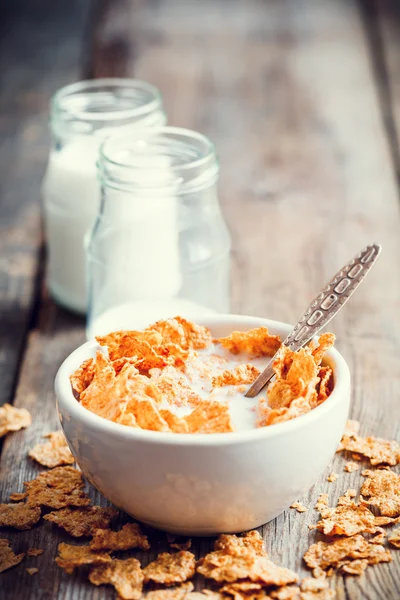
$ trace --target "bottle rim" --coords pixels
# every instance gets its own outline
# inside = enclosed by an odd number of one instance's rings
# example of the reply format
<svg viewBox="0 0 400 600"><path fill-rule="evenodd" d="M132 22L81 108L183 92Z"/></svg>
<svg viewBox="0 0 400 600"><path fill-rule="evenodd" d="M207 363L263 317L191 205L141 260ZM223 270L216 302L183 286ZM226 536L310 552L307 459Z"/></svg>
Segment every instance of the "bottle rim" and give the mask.
<svg viewBox="0 0 400 600"><path fill-rule="evenodd" d="M109 135L100 146L97 165L99 179L102 185L117 189L126 190L134 188L152 192L166 192L170 189L178 190L179 194L193 192L208 186L217 180L219 171L219 163L215 145L204 135L196 131L178 127L165 126L131 130L127 129L124 133ZM141 163L135 165L135 156L129 155L129 150L133 150L139 155L141 148L151 148L153 144L158 155L171 161L168 167L172 179L166 184L159 184L153 182L151 175L154 170L154 165L145 166ZM147 180L142 176L147 172L149 176ZM124 160L120 156L131 157ZM114 154L119 154L117 159Z"/></svg>
<svg viewBox="0 0 400 600"><path fill-rule="evenodd" d="M139 118L152 113L163 110L162 96L159 90L151 84L137 79L129 78L101 78L92 80L84 80L70 84L61 88L51 98L51 111L52 119L105 122L116 122L128 119ZM90 108L80 107L73 101L81 94L85 94L94 98L102 93L110 93L123 90L130 91L144 97L133 106L116 107L112 110L90 110ZM135 97L131 96L132 103Z"/></svg>

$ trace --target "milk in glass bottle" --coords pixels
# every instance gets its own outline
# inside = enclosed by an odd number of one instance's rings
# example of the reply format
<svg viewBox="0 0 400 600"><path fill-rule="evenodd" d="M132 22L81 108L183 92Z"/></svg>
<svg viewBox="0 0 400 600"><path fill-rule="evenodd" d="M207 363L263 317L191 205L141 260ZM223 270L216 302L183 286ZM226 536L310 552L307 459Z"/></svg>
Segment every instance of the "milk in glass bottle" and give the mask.
<svg viewBox="0 0 400 600"><path fill-rule="evenodd" d="M79 313L86 313L85 258L83 243L85 234L91 227L100 207L100 187L97 179L96 168L99 146L106 137L123 129L127 131L163 125L166 121L160 94L156 88L146 83L131 79L108 78L80 82L64 87L54 95L51 105L51 129L53 141L42 189L43 204L48 261L47 282L52 297L61 305Z"/></svg>

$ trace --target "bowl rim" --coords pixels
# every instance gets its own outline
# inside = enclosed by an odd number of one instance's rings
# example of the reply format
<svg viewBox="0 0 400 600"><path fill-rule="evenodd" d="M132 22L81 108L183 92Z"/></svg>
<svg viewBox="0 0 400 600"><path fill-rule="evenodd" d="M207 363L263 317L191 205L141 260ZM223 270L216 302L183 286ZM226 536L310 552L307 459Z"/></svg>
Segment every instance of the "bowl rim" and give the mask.
<svg viewBox="0 0 400 600"><path fill-rule="evenodd" d="M316 421L339 404L346 402L350 389L350 373L348 365L340 353L335 348L331 348L325 353L334 372L335 385L331 395L321 404L307 413L296 418L269 426L249 430L225 433L181 434L170 432L161 432L132 428L109 420L94 413L82 406L78 400L74 397L68 376L76 369L71 367L71 363L75 362L77 356L82 354L82 362L89 357L88 351L100 347L95 340L89 340L74 350L63 362L59 368L55 380L55 389L58 412L60 413L60 405L64 406L73 418L92 428L94 427L106 434L112 434L128 440L158 444L192 446L215 446L236 444L261 439L266 439L293 432ZM265 326L272 330L279 330L288 333L293 327L286 323L260 317L232 314L220 314L216 315L199 316L195 319L197 323L212 328L217 325L236 324L238 328L247 326L254 327Z"/></svg>

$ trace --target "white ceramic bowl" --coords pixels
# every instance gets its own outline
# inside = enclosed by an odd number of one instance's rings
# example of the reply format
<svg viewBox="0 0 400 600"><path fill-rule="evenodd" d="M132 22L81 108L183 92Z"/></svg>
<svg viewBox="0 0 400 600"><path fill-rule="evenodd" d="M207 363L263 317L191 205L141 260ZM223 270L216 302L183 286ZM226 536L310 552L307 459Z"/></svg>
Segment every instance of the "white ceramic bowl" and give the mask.
<svg viewBox="0 0 400 600"><path fill-rule="evenodd" d="M339 443L348 414L350 393L350 374L346 363L337 350L331 349L327 354L327 362L333 367L335 384L332 394L324 403L307 414L290 421L251 431L214 434L172 434L133 429L104 419L86 409L74 398L68 377L87 358L95 355L96 341L90 341L75 350L60 367L55 384L59 415L65 435L78 464L89 481L115 505L144 523L169 532L191 535L207 535L248 530L273 519L308 490L327 466ZM232 330L245 330L263 325L283 337L290 331L290 325L258 318L232 315L217 315L198 321L208 326L216 337L228 335Z"/></svg>

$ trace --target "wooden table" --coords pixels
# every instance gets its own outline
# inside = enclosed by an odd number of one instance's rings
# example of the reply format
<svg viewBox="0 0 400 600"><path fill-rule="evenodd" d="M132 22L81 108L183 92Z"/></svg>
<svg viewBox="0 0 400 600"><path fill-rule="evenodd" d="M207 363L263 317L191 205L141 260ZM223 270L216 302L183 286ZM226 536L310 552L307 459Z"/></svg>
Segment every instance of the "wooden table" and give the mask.
<svg viewBox="0 0 400 600"><path fill-rule="evenodd" d="M294 322L315 292L353 254L370 241L380 241L384 248L380 261L363 286L333 324L337 345L351 366L353 382L352 416L361 420L362 432L392 439L399 435L400 274L399 151L400 115L400 12L397 0L201 0L134 0L105 0L92 4L82 1L20 0L2 4L3 16L0 22L0 400L29 408L34 418L31 428L5 438L1 462L0 487L2 501L40 470L25 455L43 434L58 427L52 382L61 360L84 339L84 321L58 308L48 297L44 281L45 264L40 221L40 186L48 151L48 104L51 94L64 84L87 77L133 76L149 80L162 90L171 124L189 127L209 135L216 143L221 159L221 202L233 236L233 311ZM44 554L0 575L0 600L114 598L113 588L92 586L84 580L66 575L53 562L59 542L70 538L47 522L28 532L3 531L17 552L36 546L47 548ZM313 509L302 515L289 509L262 529L272 559L305 575L301 556L314 538L306 525L317 520ZM369 568L363 578L334 579L339 599L395 600L400 597L400 552L393 551L394 563ZM337 457L330 469L340 473L337 483L327 483L325 474L302 501L313 506L318 493L326 491L336 500L341 491L359 483L359 474L343 474L343 458ZM197 557L209 549L212 541L201 539L193 544ZM27 566L39 566L39 573L32 577L25 572ZM93 500L104 502L93 490Z"/></svg>

